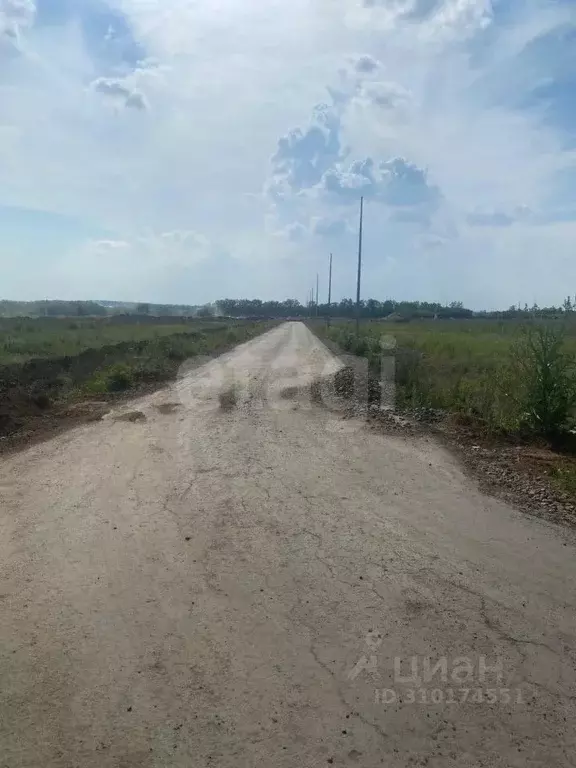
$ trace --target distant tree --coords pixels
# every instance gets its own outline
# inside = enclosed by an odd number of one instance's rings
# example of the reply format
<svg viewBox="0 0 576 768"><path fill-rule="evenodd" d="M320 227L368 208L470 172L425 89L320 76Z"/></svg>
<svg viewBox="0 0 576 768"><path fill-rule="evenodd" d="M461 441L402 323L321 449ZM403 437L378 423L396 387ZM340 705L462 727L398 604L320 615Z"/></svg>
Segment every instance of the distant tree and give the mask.
<svg viewBox="0 0 576 768"><path fill-rule="evenodd" d="M150 314L150 304L148 303L139 303L136 307L136 313L139 314L146 315Z"/></svg>

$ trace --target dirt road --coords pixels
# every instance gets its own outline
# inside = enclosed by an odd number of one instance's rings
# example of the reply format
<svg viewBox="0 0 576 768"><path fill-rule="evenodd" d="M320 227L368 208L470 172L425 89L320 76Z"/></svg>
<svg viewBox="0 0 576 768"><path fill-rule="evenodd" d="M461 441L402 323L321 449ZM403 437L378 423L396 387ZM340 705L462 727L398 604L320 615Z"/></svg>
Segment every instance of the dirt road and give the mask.
<svg viewBox="0 0 576 768"><path fill-rule="evenodd" d="M0 539L0 767L5 768L277 768L441 766L576 766L576 552L571 535L480 495L447 453L428 439L408 440L380 435L313 403L295 388L317 375L333 372L339 365L302 324L291 323L274 330L217 361L183 375L174 387L131 404L146 420L117 420L118 413L1 461L0 476L2 499ZM238 398L219 398L235 379Z"/></svg>

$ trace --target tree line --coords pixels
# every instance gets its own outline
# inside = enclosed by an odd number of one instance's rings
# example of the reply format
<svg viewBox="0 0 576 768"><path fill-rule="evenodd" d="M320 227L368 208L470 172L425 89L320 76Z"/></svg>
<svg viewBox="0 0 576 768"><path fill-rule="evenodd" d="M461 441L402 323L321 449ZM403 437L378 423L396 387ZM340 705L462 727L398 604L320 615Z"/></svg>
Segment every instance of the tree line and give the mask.
<svg viewBox="0 0 576 768"><path fill-rule="evenodd" d="M375 319L387 317L400 320L423 319L459 319L472 318L505 320L509 319L558 318L576 315L576 296L566 298L561 305L554 305L541 307L537 304L512 305L506 310L474 311L465 307L461 301L455 301L445 304L439 302L386 300L382 301L371 298L360 302L359 312L361 319ZM223 299L202 309L206 314L210 311L230 317L276 318L295 317L322 317L355 318L357 313L356 302L349 297L330 304L310 302L302 305L297 299L288 299L284 301L264 301L257 299Z"/></svg>
<svg viewBox="0 0 576 768"><path fill-rule="evenodd" d="M72 301L44 300L28 302L0 300L0 317L100 317L129 314L164 316L208 317L216 315L238 318L288 318L325 317L354 318L356 314L356 302L350 298L345 298L337 302L316 304L312 301L304 305L294 298L280 301L253 299L234 299L226 298L205 306L97 301ZM567 297L561 305L542 307L535 304L531 306L518 304L501 311L473 311L467 308L458 300L444 305L440 302L381 300L371 298L360 302L360 317L364 319L375 319L389 317L400 320L445 318L462 319L472 317L490 319L517 319L565 317L576 313L576 297Z"/></svg>
<svg viewBox="0 0 576 768"><path fill-rule="evenodd" d="M191 316L197 313L198 308L190 305L184 305L95 301L40 300L27 302L0 300L0 317L103 317L122 314L147 314L162 316Z"/></svg>
<svg viewBox="0 0 576 768"><path fill-rule="evenodd" d="M272 318L295 317L311 317L309 316L352 318L356 316L356 302L348 297L332 304L311 302L302 305L297 299L288 299L284 301L264 301L257 299L223 299L216 302L216 309L219 314L230 317L263 317ZM360 301L360 317L365 318L379 318L395 315L402 317L427 318L442 317L463 318L472 316L473 312L463 306L462 302L453 302L447 305L436 302L400 302L390 299L383 301L368 299Z"/></svg>

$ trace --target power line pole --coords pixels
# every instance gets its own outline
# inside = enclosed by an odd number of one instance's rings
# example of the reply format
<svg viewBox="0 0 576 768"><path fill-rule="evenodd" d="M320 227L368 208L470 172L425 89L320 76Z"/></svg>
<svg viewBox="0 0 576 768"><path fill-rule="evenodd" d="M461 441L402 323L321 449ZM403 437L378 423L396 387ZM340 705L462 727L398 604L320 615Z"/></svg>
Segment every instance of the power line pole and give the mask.
<svg viewBox="0 0 576 768"><path fill-rule="evenodd" d="M316 279L316 314L318 317L319 311L319 275L317 272Z"/></svg>
<svg viewBox="0 0 576 768"><path fill-rule="evenodd" d="M359 336L360 312L361 279L362 259L363 222L363 197L360 198L360 215L359 238L358 260L357 283L356 308L356 335Z"/></svg>
<svg viewBox="0 0 576 768"><path fill-rule="evenodd" d="M329 270L328 294L328 306L327 325L330 326L331 303L332 281L332 267L333 255L334 254L330 253Z"/></svg>

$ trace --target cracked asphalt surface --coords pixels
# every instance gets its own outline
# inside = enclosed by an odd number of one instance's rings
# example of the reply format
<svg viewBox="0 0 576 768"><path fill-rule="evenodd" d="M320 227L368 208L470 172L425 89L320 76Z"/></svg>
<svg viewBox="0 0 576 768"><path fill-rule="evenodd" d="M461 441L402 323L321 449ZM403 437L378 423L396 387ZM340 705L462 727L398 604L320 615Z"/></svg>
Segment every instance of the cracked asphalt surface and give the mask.
<svg viewBox="0 0 576 768"><path fill-rule="evenodd" d="M135 402L103 420L1 460L0 477L2 499L0 539L0 767L5 768L191 768L317 768L321 766L499 766L576 766L576 556L573 535L481 495L450 455L431 439L384 436L309 399L306 383L335 372L340 365L302 323L288 323L201 367L188 369L171 388Z"/></svg>

